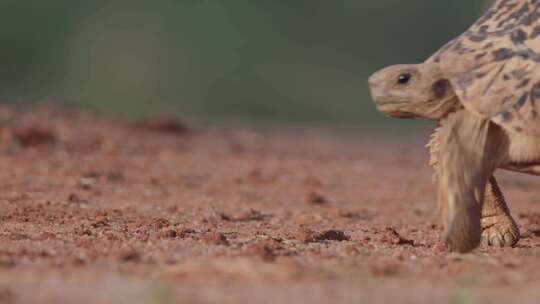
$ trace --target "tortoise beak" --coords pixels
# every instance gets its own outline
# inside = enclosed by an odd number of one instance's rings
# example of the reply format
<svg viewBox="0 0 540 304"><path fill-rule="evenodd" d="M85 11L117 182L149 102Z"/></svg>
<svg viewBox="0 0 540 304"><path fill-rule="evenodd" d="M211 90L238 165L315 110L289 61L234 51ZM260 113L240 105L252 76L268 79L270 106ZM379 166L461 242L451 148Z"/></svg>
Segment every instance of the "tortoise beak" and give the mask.
<svg viewBox="0 0 540 304"><path fill-rule="evenodd" d="M369 77L368 81L370 89L375 89L381 86L382 84L381 78L378 72L373 74Z"/></svg>
<svg viewBox="0 0 540 304"><path fill-rule="evenodd" d="M368 82L372 99L376 104L380 102L380 99L384 92L384 85L383 79L381 79L380 73L375 73L369 77Z"/></svg>

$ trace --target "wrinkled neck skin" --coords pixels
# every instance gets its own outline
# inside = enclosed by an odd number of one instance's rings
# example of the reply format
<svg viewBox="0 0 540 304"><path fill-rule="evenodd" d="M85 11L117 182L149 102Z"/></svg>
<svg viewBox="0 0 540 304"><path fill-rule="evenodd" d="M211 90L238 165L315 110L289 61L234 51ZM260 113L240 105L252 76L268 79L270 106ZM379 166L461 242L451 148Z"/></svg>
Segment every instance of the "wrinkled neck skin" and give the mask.
<svg viewBox="0 0 540 304"><path fill-rule="evenodd" d="M377 107L379 111L390 117L405 119L426 120L438 121L440 124L450 114L461 108L458 100L456 96L449 96L443 99L439 99L417 102L412 102L408 104L386 104Z"/></svg>
<svg viewBox="0 0 540 304"><path fill-rule="evenodd" d="M439 112L433 113L434 117L439 117L431 120L437 121L437 123L439 127L443 127L447 122L449 117L455 113L459 111L465 111L465 109L459 103L457 99L457 97L454 98L456 98L455 102L457 102L451 106L453 107L448 106L447 108L441 108ZM454 100L450 101L454 103Z"/></svg>
<svg viewBox="0 0 540 304"><path fill-rule="evenodd" d="M449 114L454 112L462 108L456 95L452 95L437 101L435 105L423 105L424 109L423 109L422 113L426 113L425 114L416 118L417 119L421 119L434 120L439 121L439 124L442 124L443 122Z"/></svg>

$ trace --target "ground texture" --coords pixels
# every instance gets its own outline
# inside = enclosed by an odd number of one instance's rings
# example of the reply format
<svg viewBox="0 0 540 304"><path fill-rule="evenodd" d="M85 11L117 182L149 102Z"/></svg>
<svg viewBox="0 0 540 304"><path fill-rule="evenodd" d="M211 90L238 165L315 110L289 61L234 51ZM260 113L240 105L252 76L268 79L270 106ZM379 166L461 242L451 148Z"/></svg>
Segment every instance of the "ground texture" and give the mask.
<svg viewBox="0 0 540 304"><path fill-rule="evenodd" d="M425 148L429 130L399 134L377 133L360 129L356 132L291 131L256 131L235 127L225 128L185 127L169 120L154 120L137 123L119 122L42 106L20 111L0 107L0 303L446 303L537 303L540 293L540 230L539 179L500 171L498 177L523 234L517 247L508 249L483 248L467 255L448 254L440 243L441 229L437 217L434 186Z"/></svg>

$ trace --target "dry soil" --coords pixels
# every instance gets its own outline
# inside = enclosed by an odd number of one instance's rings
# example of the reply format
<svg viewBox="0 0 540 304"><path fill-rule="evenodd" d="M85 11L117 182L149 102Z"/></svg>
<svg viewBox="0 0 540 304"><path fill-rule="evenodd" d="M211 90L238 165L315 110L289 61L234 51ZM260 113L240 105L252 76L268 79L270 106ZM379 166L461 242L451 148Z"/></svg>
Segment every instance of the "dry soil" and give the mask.
<svg viewBox="0 0 540 304"><path fill-rule="evenodd" d="M279 129L263 131L240 127L217 128L190 125L186 127L173 120L159 119L134 123L101 118L91 114L38 106L27 110L0 107L0 303L416 303L536 303L540 295L540 231L539 179L501 171L497 175L524 236L515 248L482 248L468 255L449 254L441 244L432 174L424 147L430 130L393 134L359 128L356 132Z"/></svg>

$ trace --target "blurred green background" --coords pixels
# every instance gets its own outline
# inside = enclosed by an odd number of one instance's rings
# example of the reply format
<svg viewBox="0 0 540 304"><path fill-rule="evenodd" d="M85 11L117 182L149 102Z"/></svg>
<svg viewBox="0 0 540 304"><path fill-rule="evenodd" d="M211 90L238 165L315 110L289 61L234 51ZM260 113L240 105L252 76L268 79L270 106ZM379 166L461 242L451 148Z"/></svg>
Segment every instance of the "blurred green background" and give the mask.
<svg viewBox="0 0 540 304"><path fill-rule="evenodd" d="M143 1L65 0L2 0L0 4L0 17L4 26L0 27L1 46L0 51L0 97L13 102L37 101L47 98L98 109L106 113L131 116L166 112L204 119L275 121L348 124L386 122L373 108L367 88L367 77L376 70L389 64L421 62L448 40L465 30L477 17L485 4L483 0L454 0L450 1L416 0L150 0Z"/></svg>

